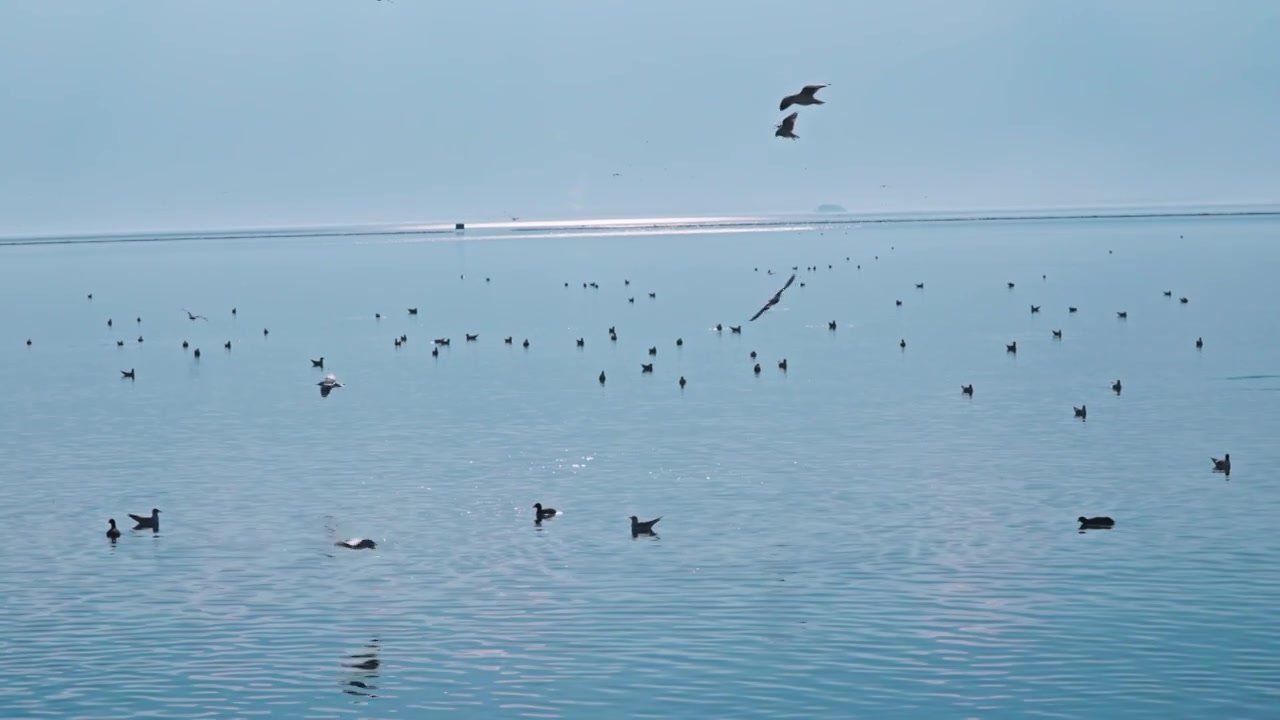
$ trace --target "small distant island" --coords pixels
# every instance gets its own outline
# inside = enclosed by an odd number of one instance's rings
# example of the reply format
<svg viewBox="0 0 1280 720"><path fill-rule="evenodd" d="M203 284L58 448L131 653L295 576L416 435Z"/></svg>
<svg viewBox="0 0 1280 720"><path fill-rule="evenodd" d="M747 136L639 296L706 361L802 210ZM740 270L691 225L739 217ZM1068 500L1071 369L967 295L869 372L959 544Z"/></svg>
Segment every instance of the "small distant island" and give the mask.
<svg viewBox="0 0 1280 720"><path fill-rule="evenodd" d="M848 212L843 206L836 204L820 204L817 209L817 213L844 213Z"/></svg>

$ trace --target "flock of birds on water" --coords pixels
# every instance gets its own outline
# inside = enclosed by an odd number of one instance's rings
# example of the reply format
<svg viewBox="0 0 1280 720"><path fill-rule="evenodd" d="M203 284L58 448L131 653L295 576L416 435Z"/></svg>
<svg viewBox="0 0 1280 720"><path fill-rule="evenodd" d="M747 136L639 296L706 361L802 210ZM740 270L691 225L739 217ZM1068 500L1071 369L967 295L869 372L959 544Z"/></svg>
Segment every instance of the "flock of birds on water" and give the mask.
<svg viewBox="0 0 1280 720"><path fill-rule="evenodd" d="M796 283L799 266L793 266L791 275L746 322L756 322L781 302L784 293ZM657 538L654 527L662 518L643 521L633 514L630 518L632 538L646 536ZM1076 518L1081 531L1113 528L1116 522L1108 516L1081 517ZM136 524L133 529L158 532L160 510L153 508L150 515L129 514ZM353 550L376 549L377 543L370 538L357 537L333 543L337 547ZM536 525L561 515L556 509L536 503L532 506ZM317 383L322 398L326 398L336 389L344 387L333 374L329 374ZM1223 474L1229 479L1231 468L1230 454L1225 454L1223 458L1211 458L1213 472ZM110 518L106 535L113 544L122 536L114 518ZM451 338L441 337L433 340L432 356L438 357L440 347L451 345ZM1087 406L1073 407L1075 417L1087 421ZM208 317L183 309L190 321L208 321ZM309 360L313 369L325 369L324 356ZM392 339L396 349L408 342L408 335L402 334ZM961 394L971 398L974 393L973 384L961 385ZM136 370L121 370L123 379L136 380ZM1118 396L1124 389L1118 378L1110 387ZM653 373L653 363L641 363L641 373ZM1006 353L1016 354L1018 345L1015 341L1006 345ZM480 333L466 333L466 342L478 342ZM1062 329L1055 329L1050 331L1054 340L1062 339ZM616 327L609 327L609 335L612 341L618 341ZM731 333L740 335L743 326L727 326ZM583 282L583 288L600 288L597 282ZM828 322L828 329L834 333L839 325L834 320ZM597 381L603 386L607 381L606 374L602 370ZM1039 314L1041 306L1032 304L1029 309L1032 314ZM1204 349L1203 338L1197 338L1194 345L1198 349ZM1127 311L1116 311L1117 319L1127 319ZM688 383L683 375L677 381L682 390ZM787 362L785 358L778 363L779 369L787 371ZM406 308L410 316L418 315L418 307ZM752 369L757 376L762 370L757 361ZM585 345L585 338L578 338L575 345L580 348ZM718 322L714 329L720 334L726 327ZM503 339L506 346L514 343L513 337L509 336ZM1067 308L1070 314L1077 313L1079 308L1072 306ZM649 356L657 355L657 347L650 347ZM200 358L200 351L197 347L192 354L195 359ZM1179 302L1184 305L1190 302L1187 297L1180 297ZM531 345L526 337L521 344L526 349ZM806 271L817 271L817 265L805 267ZM924 289L924 283L915 283L915 289ZM1165 290L1162 295L1172 298L1172 291ZM191 345L184 339L182 349L188 349ZM683 346L683 338L677 338L676 346ZM903 338L898 345L905 350L906 342ZM263 337L269 336L269 329L263 328ZM231 342L227 341L223 348L231 350ZM1008 289L1013 290L1016 283L1008 282ZM624 286L630 286L631 280L623 279ZM232 307L231 316L237 315L238 309ZM113 319L107 319L108 328L113 326ZM749 355L754 361L757 355L753 350ZM656 293L650 292L648 297L656 299ZM902 300L895 300L896 306L902 306ZM381 313L375 313L375 319L381 320ZM32 339L27 339L26 346L32 346ZM635 297L629 297L627 302L634 303ZM125 344L121 339L116 346L121 347ZM143 343L143 337L139 336L136 342ZM88 300L93 301L93 294L88 294ZM135 321L140 324L142 320L139 316ZM771 269L766 274L774 275Z"/></svg>

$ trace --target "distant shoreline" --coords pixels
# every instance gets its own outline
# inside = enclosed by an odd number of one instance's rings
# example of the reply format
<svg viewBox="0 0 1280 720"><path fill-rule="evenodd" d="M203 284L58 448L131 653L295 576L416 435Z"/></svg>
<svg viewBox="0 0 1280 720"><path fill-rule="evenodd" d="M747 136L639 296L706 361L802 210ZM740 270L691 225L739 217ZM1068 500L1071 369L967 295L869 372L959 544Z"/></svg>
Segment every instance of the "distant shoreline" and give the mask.
<svg viewBox="0 0 1280 720"><path fill-rule="evenodd" d="M1280 208L1243 209L1222 209L1116 210L995 212L991 211L881 214L835 213L751 216L729 216L541 221L481 222L466 225L468 230L523 232L580 232L586 234L599 231L710 229L721 228L725 230L797 226L824 227L847 225L880 224L1047 221L1070 220L1158 219L1280 216ZM443 235L466 239L466 231L455 231L453 224L404 224L362 227L340 226L246 230L192 231L92 235L30 236L0 237L0 246L66 245L229 240Z"/></svg>

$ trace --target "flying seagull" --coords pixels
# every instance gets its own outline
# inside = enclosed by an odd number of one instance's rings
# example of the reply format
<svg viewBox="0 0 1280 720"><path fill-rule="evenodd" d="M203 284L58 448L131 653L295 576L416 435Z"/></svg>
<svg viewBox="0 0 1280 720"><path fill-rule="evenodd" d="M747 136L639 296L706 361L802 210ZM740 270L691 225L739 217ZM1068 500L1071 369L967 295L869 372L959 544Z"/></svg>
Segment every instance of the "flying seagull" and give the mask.
<svg viewBox="0 0 1280 720"><path fill-rule="evenodd" d="M753 321L761 316L775 305L781 300L782 293L792 285L796 278L796 274L794 272L783 287L777 291L757 313L749 319Z"/></svg>
<svg viewBox="0 0 1280 720"><path fill-rule="evenodd" d="M781 123L776 126L775 136L789 138L795 140L799 137L793 132L796 120L798 116L798 112L794 112L783 119Z"/></svg>
<svg viewBox="0 0 1280 720"><path fill-rule="evenodd" d="M321 397L327 397L333 389L343 387L343 385L337 381L336 376L332 374L329 374L321 381L316 384L320 387Z"/></svg>
<svg viewBox="0 0 1280 720"><path fill-rule="evenodd" d="M798 93L784 97L780 104L780 111L784 111L792 105L811 105L824 104L824 101L820 100L815 97L816 92L829 85L821 84L823 85L807 85Z"/></svg>
<svg viewBox="0 0 1280 720"><path fill-rule="evenodd" d="M192 313L188 310L184 309L188 316L188 319L192 321L199 319L204 319L202 320L208 321L207 317L201 315L197 315Z"/></svg>

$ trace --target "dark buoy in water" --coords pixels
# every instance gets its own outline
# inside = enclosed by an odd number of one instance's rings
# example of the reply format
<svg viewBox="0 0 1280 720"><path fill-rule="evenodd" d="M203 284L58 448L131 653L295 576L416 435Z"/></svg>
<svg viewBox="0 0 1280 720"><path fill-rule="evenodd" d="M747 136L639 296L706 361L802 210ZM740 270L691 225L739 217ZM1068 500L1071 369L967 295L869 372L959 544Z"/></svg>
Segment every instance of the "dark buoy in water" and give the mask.
<svg viewBox="0 0 1280 720"><path fill-rule="evenodd" d="M465 223L458 222L460 223L455 223L455 231L460 232L465 230Z"/></svg>

